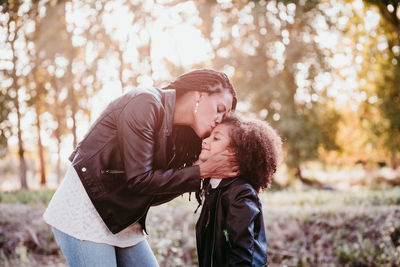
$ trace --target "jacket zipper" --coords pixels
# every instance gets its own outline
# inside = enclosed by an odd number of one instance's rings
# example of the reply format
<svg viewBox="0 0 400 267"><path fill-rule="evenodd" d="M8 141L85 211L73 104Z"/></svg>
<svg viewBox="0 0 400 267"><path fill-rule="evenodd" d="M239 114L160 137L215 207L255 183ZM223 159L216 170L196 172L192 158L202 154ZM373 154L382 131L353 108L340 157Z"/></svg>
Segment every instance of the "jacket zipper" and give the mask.
<svg viewBox="0 0 400 267"><path fill-rule="evenodd" d="M171 168L170 167L171 162L172 163L176 156L176 147L174 142L172 149L172 156L168 163L167 164L167 169Z"/></svg>
<svg viewBox="0 0 400 267"><path fill-rule="evenodd" d="M119 170L101 170L101 174L121 174L125 173L125 171Z"/></svg>
<svg viewBox="0 0 400 267"><path fill-rule="evenodd" d="M167 165L167 169L171 168L170 167L171 162L172 163L176 156L176 154L174 150L172 158L170 160Z"/></svg>
<svg viewBox="0 0 400 267"><path fill-rule="evenodd" d="M214 238L213 237L212 249L211 254L211 267L215 266L214 265L213 257L214 253L215 243L215 238ZM214 220L213 231L213 235L214 237L217 235L215 234L216 230L216 209L214 212ZM217 198L217 205L220 200L220 198L221 190L219 190Z"/></svg>

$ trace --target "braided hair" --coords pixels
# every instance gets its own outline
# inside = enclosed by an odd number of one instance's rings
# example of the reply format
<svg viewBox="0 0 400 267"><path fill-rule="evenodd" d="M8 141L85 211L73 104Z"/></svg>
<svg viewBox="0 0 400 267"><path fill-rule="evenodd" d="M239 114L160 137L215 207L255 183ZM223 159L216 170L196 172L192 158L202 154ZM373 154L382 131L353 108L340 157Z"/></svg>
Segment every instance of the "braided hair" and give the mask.
<svg viewBox="0 0 400 267"><path fill-rule="evenodd" d="M176 98L178 98L184 94L190 91L195 91L211 93L220 93L226 90L233 96L232 106L231 109L235 110L237 102L236 93L226 74L224 73L208 69L199 69L183 74L167 85L164 89L176 89Z"/></svg>

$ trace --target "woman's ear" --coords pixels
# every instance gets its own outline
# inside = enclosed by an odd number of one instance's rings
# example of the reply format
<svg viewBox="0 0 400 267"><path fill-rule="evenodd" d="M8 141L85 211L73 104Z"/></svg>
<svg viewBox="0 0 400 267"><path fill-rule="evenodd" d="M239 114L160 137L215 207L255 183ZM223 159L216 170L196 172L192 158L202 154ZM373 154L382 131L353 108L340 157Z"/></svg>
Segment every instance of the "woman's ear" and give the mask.
<svg viewBox="0 0 400 267"><path fill-rule="evenodd" d="M208 95L210 93L204 92L199 92L200 96L199 95L199 100L204 97Z"/></svg>
<svg viewBox="0 0 400 267"><path fill-rule="evenodd" d="M202 96L202 92L196 91L194 91L194 97L196 102L200 101L200 99Z"/></svg>

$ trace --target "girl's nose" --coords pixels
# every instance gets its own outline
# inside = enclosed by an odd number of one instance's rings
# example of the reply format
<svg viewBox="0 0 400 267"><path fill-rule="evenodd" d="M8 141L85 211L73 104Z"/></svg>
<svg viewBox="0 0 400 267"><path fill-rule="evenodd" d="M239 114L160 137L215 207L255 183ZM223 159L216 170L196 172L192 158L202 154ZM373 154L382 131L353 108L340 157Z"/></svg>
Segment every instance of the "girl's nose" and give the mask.
<svg viewBox="0 0 400 267"><path fill-rule="evenodd" d="M202 144L203 146L208 144L208 141L210 137L206 137L208 138L203 139Z"/></svg>

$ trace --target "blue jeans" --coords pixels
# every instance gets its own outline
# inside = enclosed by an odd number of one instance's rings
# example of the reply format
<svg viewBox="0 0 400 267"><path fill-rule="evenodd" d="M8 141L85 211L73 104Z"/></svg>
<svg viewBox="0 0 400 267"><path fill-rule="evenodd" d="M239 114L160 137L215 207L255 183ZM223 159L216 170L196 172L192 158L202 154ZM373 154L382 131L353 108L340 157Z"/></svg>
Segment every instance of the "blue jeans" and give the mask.
<svg viewBox="0 0 400 267"><path fill-rule="evenodd" d="M124 248L121 248L106 244L87 241L77 239L56 229L57 228L52 227L53 232L57 243L58 244L70 267L90 267L94 266L99 267L103 266L106 267L121 267L130 266L157 267L159 266L155 257L151 249L146 240L144 240L133 246Z"/></svg>

